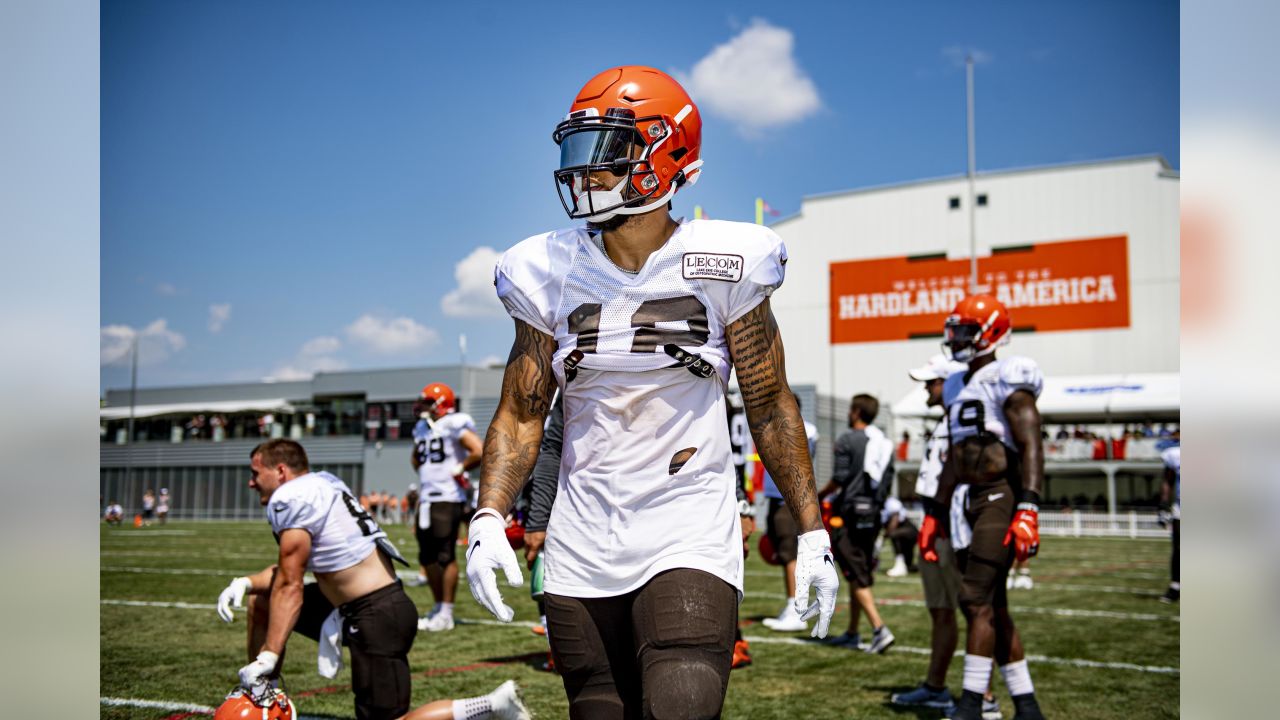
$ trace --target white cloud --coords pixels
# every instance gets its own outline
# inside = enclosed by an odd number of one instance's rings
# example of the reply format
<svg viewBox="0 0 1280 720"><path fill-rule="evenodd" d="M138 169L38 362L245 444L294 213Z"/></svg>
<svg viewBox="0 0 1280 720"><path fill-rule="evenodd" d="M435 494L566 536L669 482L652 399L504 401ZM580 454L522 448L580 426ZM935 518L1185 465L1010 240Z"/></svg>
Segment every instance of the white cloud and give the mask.
<svg viewBox="0 0 1280 720"><path fill-rule="evenodd" d="M186 345L185 336L168 328L166 320L161 317L140 330L127 325L108 325L100 328L100 365L127 365L131 362L130 353L132 344L136 336L138 342L138 361L140 365L152 365L162 362L172 353L182 350Z"/></svg>
<svg viewBox="0 0 1280 720"><path fill-rule="evenodd" d="M821 102L815 83L798 64L793 54L794 36L790 30L774 26L761 19L755 19L740 33L726 43L716 46L687 73L675 73L702 109L729 119L745 134L752 135L762 130L801 121L821 108Z"/></svg>
<svg viewBox="0 0 1280 720"><path fill-rule="evenodd" d="M304 343L299 352L300 355L313 356L327 355L335 352L341 348L341 342L338 338L331 336L319 336Z"/></svg>
<svg viewBox="0 0 1280 720"><path fill-rule="evenodd" d="M494 268L501 254L491 247L480 246L456 265L454 273L457 286L442 298L441 307L444 314L453 317L503 317L505 312L494 290Z"/></svg>
<svg viewBox="0 0 1280 720"><path fill-rule="evenodd" d="M210 332L216 334L220 332L224 326L230 319L232 307L230 303L225 303L221 304L213 304L209 306L209 313L208 328Z"/></svg>
<svg viewBox="0 0 1280 720"><path fill-rule="evenodd" d="M373 352L381 354L393 354L425 348L438 342L439 338L437 331L426 327L407 317L400 317L387 320L365 313L345 329L347 338L354 343L365 347Z"/></svg>
<svg viewBox="0 0 1280 720"><path fill-rule="evenodd" d="M177 288L170 283L162 282L155 287L155 292L160 295L169 297L176 296L178 292Z"/></svg>
<svg viewBox="0 0 1280 720"><path fill-rule="evenodd" d="M976 66L989 63L993 60L993 55L989 52L977 48L958 45L952 45L943 48L941 52L944 59L955 68L964 68L966 57L971 56Z"/></svg>

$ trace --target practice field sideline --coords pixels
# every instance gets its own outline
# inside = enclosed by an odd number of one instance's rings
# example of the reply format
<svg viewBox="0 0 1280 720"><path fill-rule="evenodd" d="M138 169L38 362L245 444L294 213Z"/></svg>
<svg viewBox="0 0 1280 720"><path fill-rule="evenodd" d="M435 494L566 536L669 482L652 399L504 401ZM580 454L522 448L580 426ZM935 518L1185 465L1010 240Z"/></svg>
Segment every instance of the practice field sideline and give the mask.
<svg viewBox="0 0 1280 720"><path fill-rule="evenodd" d="M265 523L171 523L163 528L101 528L100 659L101 718L202 718L236 682L236 672L245 662L243 614L231 625L222 624L212 607L229 579L272 563L276 549ZM1038 696L1048 717L1095 718L1162 718L1179 716L1179 609L1155 601L1167 582L1168 540L1044 538L1041 557L1032 562L1036 590L1012 592L1011 601L1026 643ZM878 574L875 590L885 619L898 638L898 645L881 657L808 643L806 634L773 634L757 621L776 614L782 602L781 570L765 565L753 554L748 561L745 598L740 610L744 633L752 643L753 666L733 672L725 708L725 718L936 718L938 711L898 709L888 704L888 693L913 687L924 677L930 629L917 575L895 581ZM470 597L463 581L455 615L462 621L452 633L420 633L411 656L415 703L484 693L510 677L521 683L528 706L541 718L565 718L567 709L559 678L538 669L545 659L546 641L528 631L538 616L525 588L505 588L507 602L516 609L516 622L506 626L493 620ZM352 718L349 668L330 681L316 674L315 643L295 635L285 661L285 680L301 716ZM417 555L408 527L392 527L388 532L409 558ZM843 587L831 634L842 632L848 619L847 589ZM428 588L407 588L423 612L433 603ZM948 684L958 691L962 662L953 662ZM996 683L1006 718L1013 714L1000 680Z"/></svg>

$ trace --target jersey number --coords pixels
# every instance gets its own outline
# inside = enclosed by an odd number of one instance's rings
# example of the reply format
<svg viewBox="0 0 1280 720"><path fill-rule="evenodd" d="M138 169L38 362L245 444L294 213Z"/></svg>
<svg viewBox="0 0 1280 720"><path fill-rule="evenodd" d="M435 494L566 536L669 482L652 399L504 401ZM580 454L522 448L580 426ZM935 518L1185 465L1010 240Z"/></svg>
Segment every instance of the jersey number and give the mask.
<svg viewBox="0 0 1280 720"><path fill-rule="evenodd" d="M369 536L378 530L377 525L368 512L361 507L352 496L342 492L343 500L349 512L355 519L361 530L364 536Z"/></svg>
<svg viewBox="0 0 1280 720"><path fill-rule="evenodd" d="M980 400L972 399L963 402L959 407L957 413L957 424L963 427L975 427L978 434L982 435L986 433L985 416L985 408L983 404Z"/></svg>
<svg viewBox="0 0 1280 720"><path fill-rule="evenodd" d="M433 437L427 442L419 441L417 445L419 463L439 463L445 461L444 444L444 439Z"/></svg>
<svg viewBox="0 0 1280 720"><path fill-rule="evenodd" d="M641 304L632 315L631 326L635 331L630 353L653 353L660 344L672 344L698 347L706 342L710 336L707 309L696 296L688 295L677 297L649 300ZM568 332L578 337L577 349L583 353L596 353L602 309L601 303L584 303L571 312L568 318ZM657 328L658 323L666 323L687 322L688 330Z"/></svg>

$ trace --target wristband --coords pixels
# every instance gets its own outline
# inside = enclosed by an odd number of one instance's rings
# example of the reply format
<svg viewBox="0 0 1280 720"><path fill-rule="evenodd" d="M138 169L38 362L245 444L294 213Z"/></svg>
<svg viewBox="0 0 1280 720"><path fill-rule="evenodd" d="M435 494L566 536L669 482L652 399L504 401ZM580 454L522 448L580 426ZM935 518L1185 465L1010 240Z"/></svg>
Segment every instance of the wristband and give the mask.
<svg viewBox="0 0 1280 720"><path fill-rule="evenodd" d="M483 515L487 514L493 516L500 522L505 524L505 518L496 509L489 507L478 509L469 522L473 523Z"/></svg>
<svg viewBox="0 0 1280 720"><path fill-rule="evenodd" d="M738 514L741 516L745 516L754 515L753 509L750 503L746 499L738 501Z"/></svg>
<svg viewBox="0 0 1280 720"><path fill-rule="evenodd" d="M1038 514L1038 505L1034 503L1030 502L1021 502L1016 506L1016 510L1021 511L1028 511L1034 512Z"/></svg>

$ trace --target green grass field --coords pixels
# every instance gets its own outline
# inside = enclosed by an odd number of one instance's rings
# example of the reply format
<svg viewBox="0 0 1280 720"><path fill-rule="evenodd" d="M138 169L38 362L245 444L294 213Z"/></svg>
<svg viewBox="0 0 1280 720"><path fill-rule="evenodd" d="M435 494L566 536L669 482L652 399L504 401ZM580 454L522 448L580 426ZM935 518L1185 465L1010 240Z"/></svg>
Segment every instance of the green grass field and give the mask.
<svg viewBox="0 0 1280 720"><path fill-rule="evenodd" d="M236 681L236 672L245 662L245 627L242 614L232 626L220 622L212 606L230 579L274 562L275 545L264 523L171 523L165 527L105 529L101 530L101 716L108 718L194 718L201 710L180 705L216 706ZM1042 707L1049 718L1158 718L1179 715L1179 608L1156 602L1167 581L1168 541L1046 538L1033 565L1037 589L1010 594ZM725 708L725 718L936 718L938 711L909 711L888 705L889 693L918 685L925 671L930 628L917 575L894 581L879 575L875 589L885 620L897 635L898 644L883 657L804 643L805 634L773 634L757 621L776 614L782 603L781 571L762 563L753 553L747 564L746 593L740 614L755 664L733 672ZM525 588L507 590L508 603L516 608L516 624L499 626L474 602L465 588L460 588L456 618L475 622L441 634L420 633L411 655L415 705L436 699L481 694L512 677L522 686L528 706L540 718L566 718L567 707L559 677L540 670L547 644L527 627L538 618ZM315 643L294 635L285 664L285 680L301 715L353 717L348 668L331 681L316 674ZM407 527L390 528L391 537L410 558L417 548ZM831 634L841 633L848 619L847 591L844 587ZM426 587L407 590L423 611L433 603ZM959 689L962 660L955 659L948 680L954 692ZM1013 709L999 680L996 689L1007 718ZM111 705L106 699L125 699L131 704Z"/></svg>

